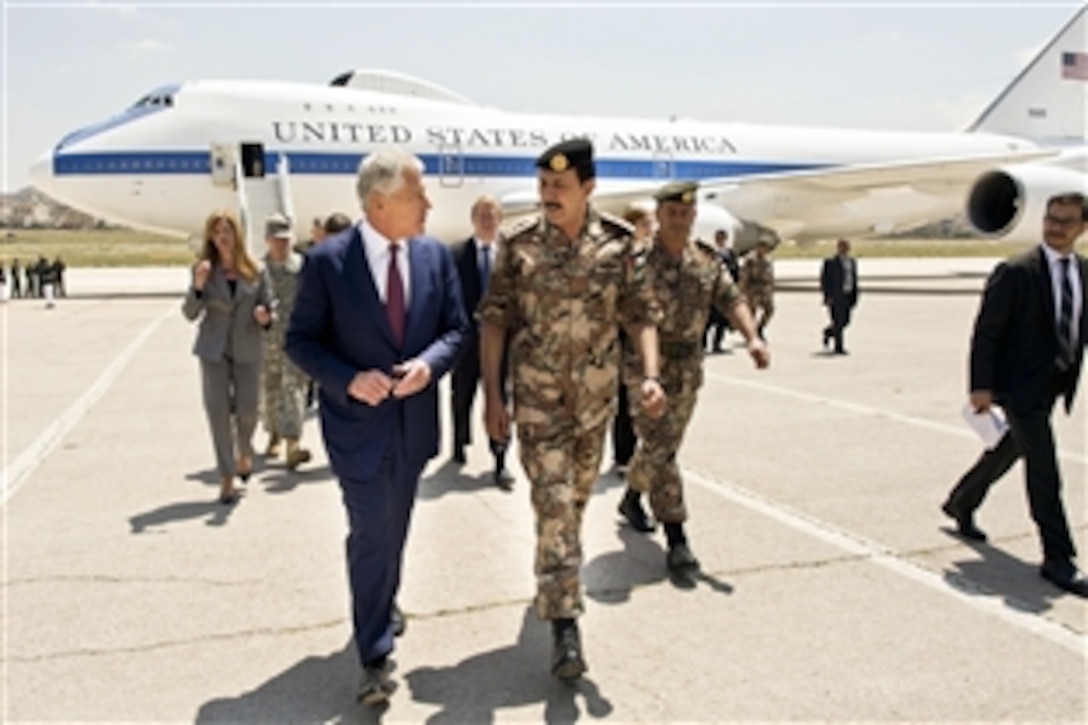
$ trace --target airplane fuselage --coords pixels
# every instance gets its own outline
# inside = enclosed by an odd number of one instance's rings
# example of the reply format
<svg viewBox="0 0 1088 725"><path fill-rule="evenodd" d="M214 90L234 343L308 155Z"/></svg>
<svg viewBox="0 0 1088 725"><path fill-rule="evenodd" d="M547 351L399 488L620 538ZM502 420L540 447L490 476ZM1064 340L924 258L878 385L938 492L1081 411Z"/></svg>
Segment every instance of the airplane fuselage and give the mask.
<svg viewBox="0 0 1088 725"><path fill-rule="evenodd" d="M237 188L216 165L229 164L242 145L249 149L249 170L273 178L286 158L297 234L306 238L311 220L335 212L358 213L353 180L361 157L382 146L396 143L423 159L432 208L427 232L453 241L469 232L468 208L476 197L488 192L507 205L532 204L536 191L535 159L544 148L564 138L583 136L595 141L599 191L644 190L669 179L738 179L908 159L990 154L1032 149L1033 143L1016 137L986 134L889 132L671 120L667 121L513 113L470 104L342 87L255 81L198 81L163 90L160 96L100 125L69 134L33 169L34 184L64 202L104 218L140 228L181 235L197 234L209 210L238 205ZM724 192L723 206L777 228L785 236L798 239L879 231L959 212L962 202L939 194L876 193L861 201L827 188L800 196L740 185Z"/></svg>

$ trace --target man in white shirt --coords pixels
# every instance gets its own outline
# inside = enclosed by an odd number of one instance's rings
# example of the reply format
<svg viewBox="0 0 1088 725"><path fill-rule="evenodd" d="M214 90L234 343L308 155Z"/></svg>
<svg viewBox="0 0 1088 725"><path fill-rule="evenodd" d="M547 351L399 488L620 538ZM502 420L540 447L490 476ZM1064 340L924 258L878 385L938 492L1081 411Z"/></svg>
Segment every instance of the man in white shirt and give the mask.
<svg viewBox="0 0 1088 725"><path fill-rule="evenodd" d="M467 318L473 320L476 307L486 292L494 264L497 246L500 242L499 228L502 220L502 212L499 203L492 197L486 195L478 198L471 208L471 218L474 232L471 237L454 246L453 253L462 284L462 297ZM452 375L451 390L454 437L453 444L453 461L459 465L466 463L465 447L472 443L471 411L481 375L478 328L474 322L465 345L465 351ZM505 467L507 442L489 439L489 447L494 459L492 479L496 485L505 490L511 490L513 479Z"/></svg>
<svg viewBox="0 0 1088 725"><path fill-rule="evenodd" d="M958 536L974 541L986 541L986 534L975 525L973 516L992 484L1023 456L1030 511L1039 531L1044 555L1040 575L1065 591L1088 598L1088 581L1073 562L1076 552L1061 497L1061 482L1050 415L1057 398L1062 397L1068 414L1080 377L1086 333L1083 296L1088 285L1088 270L1084 258L1074 252L1075 241L1084 231L1088 211L1083 194L1067 193L1049 198L1043 225L1043 244L998 265L987 282L971 341L969 395L971 408L980 413L997 404L1003 409L1010 428L994 448L986 451L956 485L941 509L956 522Z"/></svg>

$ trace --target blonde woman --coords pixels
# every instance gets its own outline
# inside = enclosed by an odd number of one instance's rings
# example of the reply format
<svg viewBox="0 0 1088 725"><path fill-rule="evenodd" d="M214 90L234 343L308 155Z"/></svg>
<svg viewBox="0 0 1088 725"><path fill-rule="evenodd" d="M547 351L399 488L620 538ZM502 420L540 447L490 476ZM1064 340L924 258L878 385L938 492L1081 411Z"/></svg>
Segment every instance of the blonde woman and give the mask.
<svg viewBox="0 0 1088 725"><path fill-rule="evenodd" d="M233 477L246 481L252 472L253 450L252 439L258 418L258 395L262 348L262 332L271 322L272 303L266 279L245 249L243 235L237 218L231 211L219 210L209 215L205 223L204 242L199 259L193 268L192 282L182 306L183 315L191 321L199 319L199 328L193 351L200 361L204 407L210 427L221 483L218 501L229 505L238 500Z"/></svg>

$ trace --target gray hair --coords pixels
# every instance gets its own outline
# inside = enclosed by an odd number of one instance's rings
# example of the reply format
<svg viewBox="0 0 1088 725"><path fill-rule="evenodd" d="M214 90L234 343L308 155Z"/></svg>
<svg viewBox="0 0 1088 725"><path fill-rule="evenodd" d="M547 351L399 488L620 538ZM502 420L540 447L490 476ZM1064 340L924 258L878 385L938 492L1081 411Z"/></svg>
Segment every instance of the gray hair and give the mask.
<svg viewBox="0 0 1088 725"><path fill-rule="evenodd" d="M417 156L403 149L397 148L384 148L368 155L361 162L358 169L356 189L362 208L366 211L370 195L375 192L386 196L397 191L404 181L404 172L411 168L423 174L424 164Z"/></svg>

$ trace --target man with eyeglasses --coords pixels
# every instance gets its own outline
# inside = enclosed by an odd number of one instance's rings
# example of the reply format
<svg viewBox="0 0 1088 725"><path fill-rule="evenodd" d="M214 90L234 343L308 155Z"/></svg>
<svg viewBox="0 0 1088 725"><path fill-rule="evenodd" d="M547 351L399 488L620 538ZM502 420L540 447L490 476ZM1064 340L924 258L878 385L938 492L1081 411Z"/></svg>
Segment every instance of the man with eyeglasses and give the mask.
<svg viewBox="0 0 1088 725"><path fill-rule="evenodd" d="M987 282L975 324L970 353L970 406L977 412L987 412L992 404L1002 407L1009 428L993 448L986 451L951 491L941 510L956 521L958 534L969 541L984 542L987 535L975 525L973 515L992 484L1023 456L1030 510L1040 534L1044 554L1040 575L1061 589L1088 598L1088 580L1073 562L1076 555L1061 497L1061 483L1050 416L1055 400L1061 396L1069 413L1081 370L1088 329L1084 314L1084 296L1088 286L1088 264L1074 249L1075 240L1084 232L1088 211L1083 193L1064 193L1048 198L1043 226L1043 244L997 266Z"/></svg>

